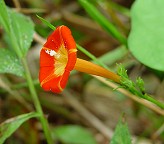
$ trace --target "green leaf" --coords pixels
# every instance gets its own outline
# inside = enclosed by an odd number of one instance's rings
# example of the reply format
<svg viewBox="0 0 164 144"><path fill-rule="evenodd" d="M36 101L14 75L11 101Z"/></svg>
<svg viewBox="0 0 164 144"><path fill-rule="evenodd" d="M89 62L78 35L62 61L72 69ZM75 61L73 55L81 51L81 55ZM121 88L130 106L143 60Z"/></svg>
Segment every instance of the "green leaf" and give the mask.
<svg viewBox="0 0 164 144"><path fill-rule="evenodd" d="M17 57L13 52L14 51L9 51L8 49L2 48L0 50L0 73L9 73L14 74L18 76L23 76L24 78L24 71L23 66L22 66L20 61Z"/></svg>
<svg viewBox="0 0 164 144"><path fill-rule="evenodd" d="M43 18L38 15L36 15L43 23L53 30L57 29L54 27L56 26L54 26L49 22Z"/></svg>
<svg viewBox="0 0 164 144"><path fill-rule="evenodd" d="M102 26L102 28L103 28L110 34L120 42L121 42L121 43L126 45L126 38L119 32L115 26L100 13L95 6L90 3L86 0L78 0L81 5L92 18Z"/></svg>
<svg viewBox="0 0 164 144"><path fill-rule="evenodd" d="M128 44L131 52L139 61L147 66L160 71L164 71L164 55L163 57L164 51L164 18L163 20L164 14L164 7L163 9L164 1L162 0L155 0L157 1L151 0L136 0L132 7L131 11L131 15L132 27L128 40Z"/></svg>
<svg viewBox="0 0 164 144"><path fill-rule="evenodd" d="M64 143L69 144L96 144L96 141L95 140L89 131L79 126L71 125L67 125L65 126L60 126L56 128L51 132L53 132L53 136L58 139Z"/></svg>
<svg viewBox="0 0 164 144"><path fill-rule="evenodd" d="M40 116L36 113L34 112L30 112L32 113L23 114L12 118L7 120L0 125L0 144L4 143L4 141L20 127L23 123L31 118L37 117Z"/></svg>
<svg viewBox="0 0 164 144"><path fill-rule="evenodd" d="M144 93L145 93L145 91L144 82L142 78L138 77L136 80L136 84L141 92Z"/></svg>
<svg viewBox="0 0 164 144"><path fill-rule="evenodd" d="M14 36L15 36L20 49L23 55L25 56L27 52L31 45L31 43L33 39L34 29L34 25L30 18L22 14L12 11L10 11L11 17L12 24L11 22L11 24Z"/></svg>
<svg viewBox="0 0 164 144"><path fill-rule="evenodd" d="M0 0L0 26L1 24L8 33L10 29L10 21L7 9L6 8L5 4L3 0Z"/></svg>
<svg viewBox="0 0 164 144"><path fill-rule="evenodd" d="M22 14L18 13L14 11L9 8L6 7L4 1L2 0L0 2L0 23L7 33L9 35L11 43L12 43L13 47L13 48L18 56L20 58L26 55L27 52L30 46L33 39L34 27L34 25L30 18Z"/></svg>
<svg viewBox="0 0 164 144"><path fill-rule="evenodd" d="M128 127L123 117L118 123L115 129L115 131L110 143L111 144L131 144L131 137L129 132Z"/></svg>

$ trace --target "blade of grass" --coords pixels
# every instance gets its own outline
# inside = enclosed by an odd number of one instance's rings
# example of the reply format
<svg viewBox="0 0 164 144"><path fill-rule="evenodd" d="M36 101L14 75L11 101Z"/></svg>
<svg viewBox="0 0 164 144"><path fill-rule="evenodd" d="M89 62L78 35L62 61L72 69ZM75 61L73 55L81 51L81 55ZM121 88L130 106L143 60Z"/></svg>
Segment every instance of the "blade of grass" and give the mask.
<svg viewBox="0 0 164 144"><path fill-rule="evenodd" d="M81 46L77 44L76 45L78 49L79 50L89 57L90 58L95 62L103 67L107 69L109 69L107 65L106 65L95 57L94 55L89 52L84 48Z"/></svg>
<svg viewBox="0 0 164 144"><path fill-rule="evenodd" d="M57 28L54 26L46 20L38 15L36 15L42 22L53 30L54 30Z"/></svg>
<svg viewBox="0 0 164 144"><path fill-rule="evenodd" d="M78 0L81 5L92 18L97 22L110 34L115 38L121 43L125 45L127 45L127 41L125 37L121 34L113 24L108 20L97 10L95 6L90 3L86 0Z"/></svg>

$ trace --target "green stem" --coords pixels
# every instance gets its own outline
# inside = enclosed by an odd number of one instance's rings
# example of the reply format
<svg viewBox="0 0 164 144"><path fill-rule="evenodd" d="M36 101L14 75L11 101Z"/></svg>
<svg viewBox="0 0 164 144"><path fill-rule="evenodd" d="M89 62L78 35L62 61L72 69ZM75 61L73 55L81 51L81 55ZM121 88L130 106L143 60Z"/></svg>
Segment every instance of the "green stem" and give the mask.
<svg viewBox="0 0 164 144"><path fill-rule="evenodd" d="M50 144L52 144L53 143L51 135L49 128L47 119L44 116L43 109L42 111L41 105L40 103L36 92L35 89L32 79L27 63L25 58L22 58L22 63L24 67L27 81L31 95L35 106L36 110L40 115L40 121L42 125L43 130L45 134L46 140L47 138L47 143Z"/></svg>
<svg viewBox="0 0 164 144"><path fill-rule="evenodd" d="M129 89L129 91L138 96L156 105L162 109L164 109L164 104L150 96L146 94L143 94L134 88L130 88L132 89Z"/></svg>
<svg viewBox="0 0 164 144"><path fill-rule="evenodd" d="M160 102L149 96L145 94L144 96L143 94L143 98L153 103L163 109L164 109L164 104Z"/></svg>
<svg viewBox="0 0 164 144"><path fill-rule="evenodd" d="M87 0L78 0L81 5L90 16L97 22L99 22L97 23L103 27L101 28L105 28L104 29L121 43L127 46L127 40L123 34L122 36L122 32L121 34L114 25L104 16L98 11L96 7Z"/></svg>
<svg viewBox="0 0 164 144"><path fill-rule="evenodd" d="M107 67L104 63L99 60L92 54L85 49L81 46L78 44L76 44L76 45L78 49L79 50L85 54L95 62L105 68L109 70L108 65Z"/></svg>
<svg viewBox="0 0 164 144"><path fill-rule="evenodd" d="M164 104L150 96L146 94L143 94L138 91L135 89L134 89L131 91L136 93L135 94L144 99L154 104L163 109L164 109Z"/></svg>

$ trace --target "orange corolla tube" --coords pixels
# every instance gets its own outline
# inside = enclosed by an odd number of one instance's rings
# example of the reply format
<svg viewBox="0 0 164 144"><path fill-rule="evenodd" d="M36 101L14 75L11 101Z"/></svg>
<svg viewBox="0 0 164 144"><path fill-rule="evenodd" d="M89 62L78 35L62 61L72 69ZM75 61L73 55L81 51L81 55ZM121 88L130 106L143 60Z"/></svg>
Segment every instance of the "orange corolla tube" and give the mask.
<svg viewBox="0 0 164 144"><path fill-rule="evenodd" d="M105 69L97 65L87 61L77 58L76 54L77 50L76 48L76 44L69 28L65 26L60 26L48 37L47 42L46 42L41 50L40 55L40 66L39 79L41 87L46 91L51 91L55 93L59 93L62 92L66 85L71 70L75 69L76 70L90 74L96 75L108 78L114 81L119 83L120 81L120 77L116 74Z"/></svg>

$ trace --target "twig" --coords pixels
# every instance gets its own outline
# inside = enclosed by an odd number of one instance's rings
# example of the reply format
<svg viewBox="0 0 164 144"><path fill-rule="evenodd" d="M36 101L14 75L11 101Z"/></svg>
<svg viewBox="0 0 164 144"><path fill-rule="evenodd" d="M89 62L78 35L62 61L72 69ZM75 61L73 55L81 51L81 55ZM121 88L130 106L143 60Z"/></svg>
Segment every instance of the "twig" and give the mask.
<svg viewBox="0 0 164 144"><path fill-rule="evenodd" d="M14 11L15 9L15 11L27 14L34 13L45 13L48 11L44 9L34 8L13 8Z"/></svg>
<svg viewBox="0 0 164 144"><path fill-rule="evenodd" d="M92 76L105 84L114 89L117 89L117 91L121 92L121 93L137 102L142 104L152 110L159 114L163 115L164 117L164 110L163 110L152 103L144 99L140 98L137 96L132 94L128 91L122 88L118 88L118 85L117 85L112 82L108 81L104 78L97 76L93 76L92 74Z"/></svg>
<svg viewBox="0 0 164 144"><path fill-rule="evenodd" d="M11 95L14 97L12 98L14 98L28 110L31 111L33 111L33 109L30 104L27 103L21 96L18 92L11 89L11 84L7 78L2 76L0 76L0 86L4 89Z"/></svg>
<svg viewBox="0 0 164 144"><path fill-rule="evenodd" d="M46 39L45 39L35 32L34 35L34 40L42 45L45 43Z"/></svg>
<svg viewBox="0 0 164 144"><path fill-rule="evenodd" d="M164 130L164 122L161 127L152 135L153 140L157 139Z"/></svg>
<svg viewBox="0 0 164 144"><path fill-rule="evenodd" d="M13 0L13 2L15 6L17 9L21 9L21 6L19 0Z"/></svg>
<svg viewBox="0 0 164 144"><path fill-rule="evenodd" d="M15 6L16 7L12 9L18 12L25 13L27 14L28 13L43 13L47 11L45 9L31 8L21 8L21 4L20 4L19 0L13 0L13 2Z"/></svg>
<svg viewBox="0 0 164 144"><path fill-rule="evenodd" d="M63 93L64 97L69 104L83 117L93 126L105 136L105 137L110 138L112 137L113 133L113 131L105 125L94 115L90 112L77 100L67 91L64 91Z"/></svg>

